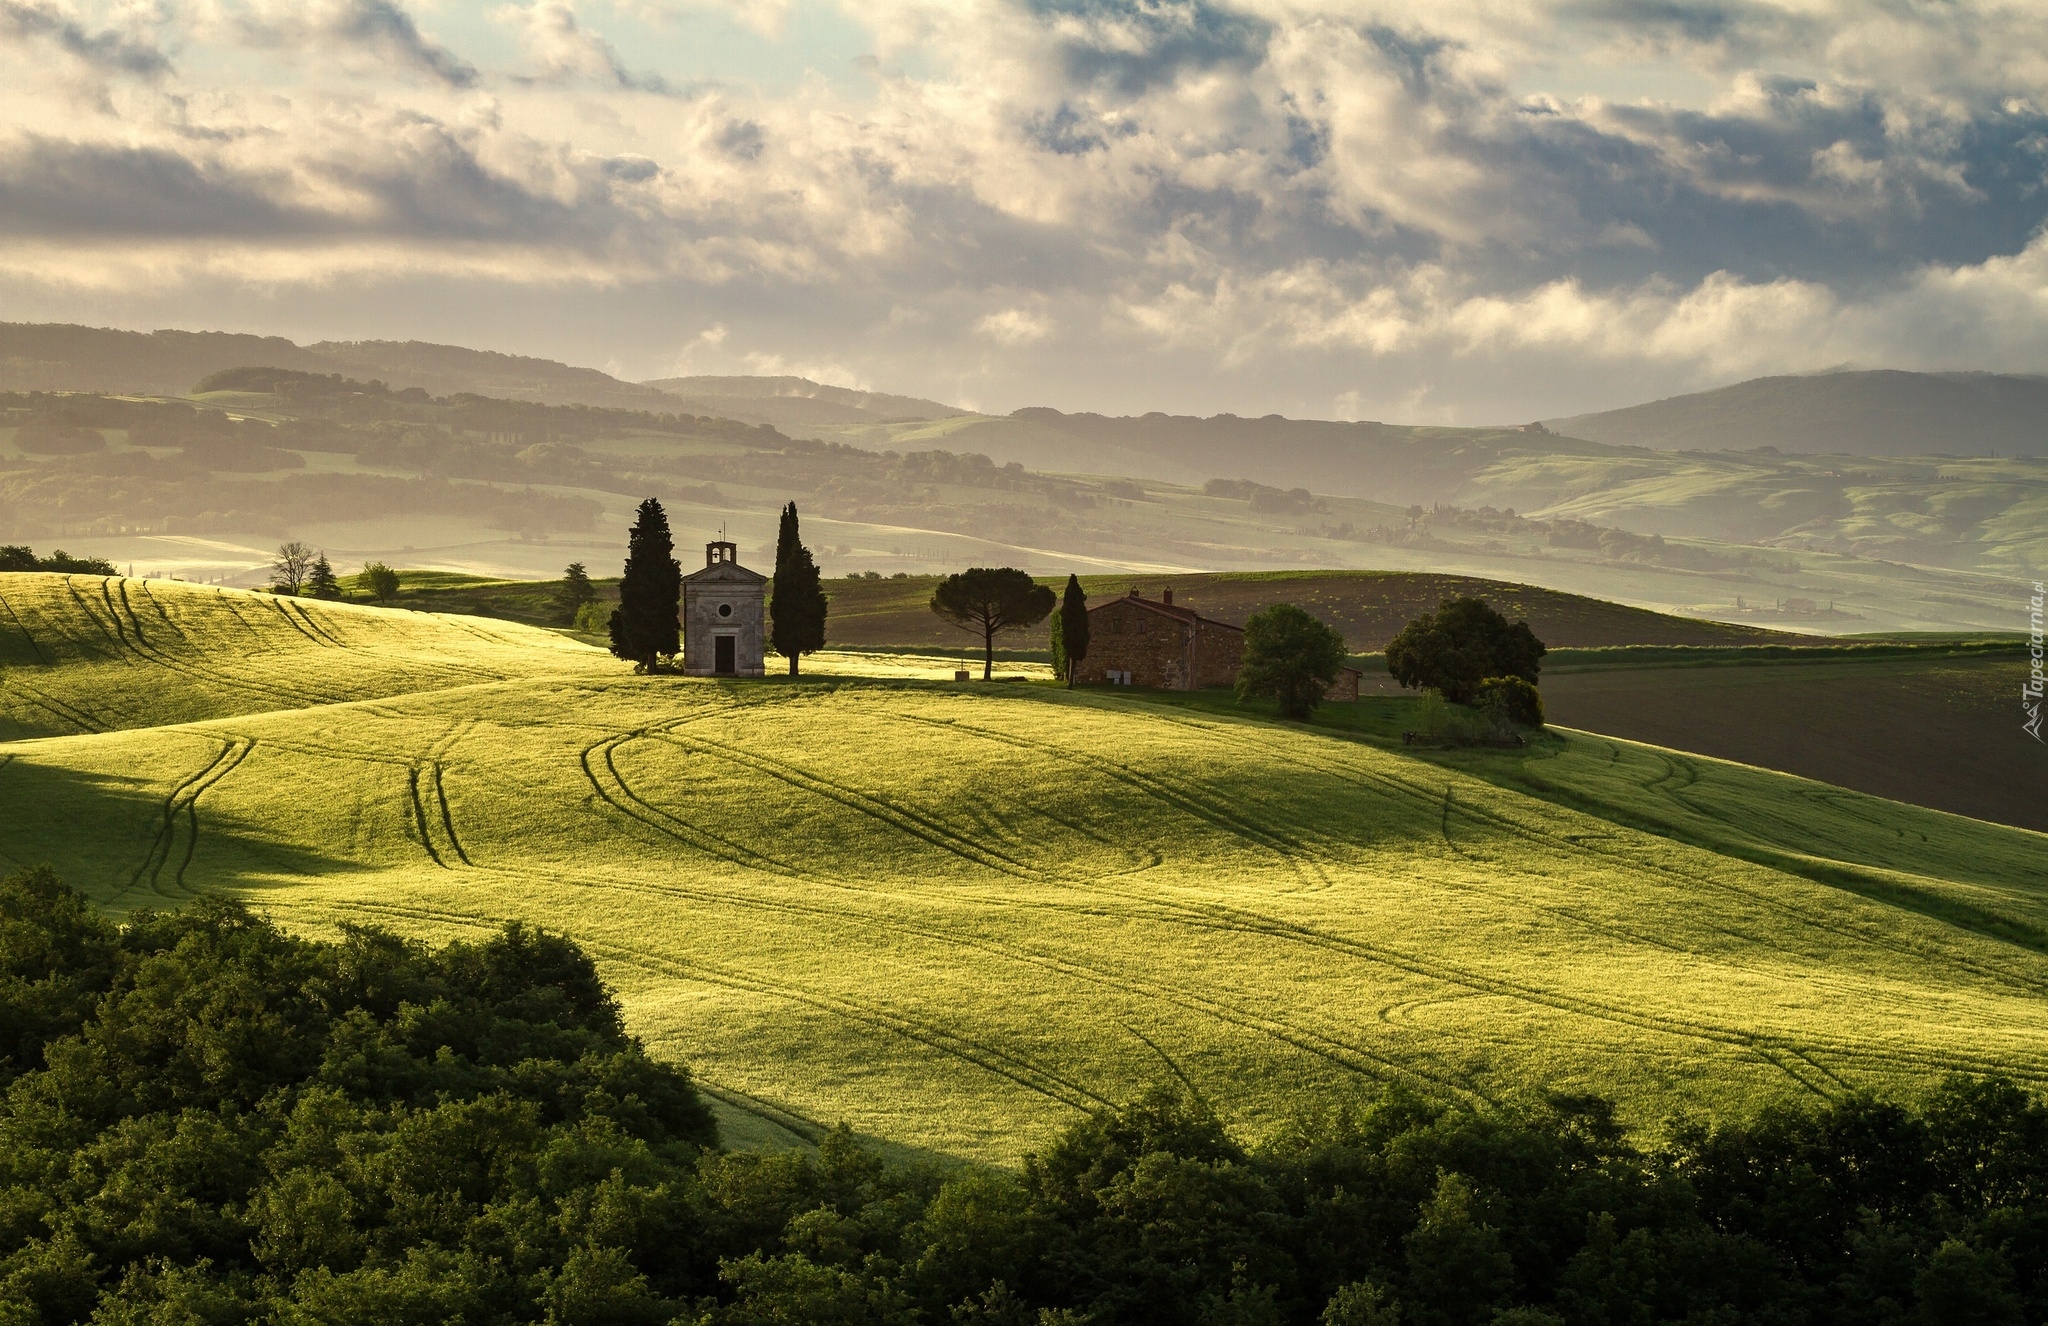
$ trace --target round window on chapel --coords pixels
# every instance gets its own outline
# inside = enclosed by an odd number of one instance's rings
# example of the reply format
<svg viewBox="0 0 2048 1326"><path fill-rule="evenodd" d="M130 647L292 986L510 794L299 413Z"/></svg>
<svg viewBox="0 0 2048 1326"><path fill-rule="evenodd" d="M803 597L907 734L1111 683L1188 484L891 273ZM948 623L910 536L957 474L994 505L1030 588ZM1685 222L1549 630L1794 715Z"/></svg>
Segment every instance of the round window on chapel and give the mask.
<svg viewBox="0 0 2048 1326"><path fill-rule="evenodd" d="M731 617L733 609L731 604L727 603L725 604L720 604L718 608L718 615L723 618Z"/></svg>

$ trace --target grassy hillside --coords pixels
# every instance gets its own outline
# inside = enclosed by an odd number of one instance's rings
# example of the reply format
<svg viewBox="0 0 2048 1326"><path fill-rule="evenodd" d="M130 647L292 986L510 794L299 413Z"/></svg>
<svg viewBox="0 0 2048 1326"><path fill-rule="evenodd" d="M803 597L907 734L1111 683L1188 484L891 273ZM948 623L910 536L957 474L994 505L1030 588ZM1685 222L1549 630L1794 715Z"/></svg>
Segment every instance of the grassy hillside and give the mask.
<svg viewBox="0 0 2048 1326"><path fill-rule="evenodd" d="M0 573L0 742L34 736L145 727L590 669L604 655L550 632L466 617L394 612L227 589L112 577Z"/></svg>
<svg viewBox="0 0 2048 1326"><path fill-rule="evenodd" d="M2048 406L2048 377L1974 372L1927 373L1881 370L1760 378L1725 387L1614 410L1550 421L1558 431L1606 443L1676 449L1736 450L1768 446L1790 452L1829 452L1867 456L2048 454L2048 432L2040 423Z"/></svg>
<svg viewBox="0 0 2048 1326"><path fill-rule="evenodd" d="M600 956L640 1036L689 1062L753 1126L846 1119L867 1133L947 1154L1011 1159L1084 1110L1178 1074L1255 1132L1292 1095L1396 1079L1468 1100L1507 1100L1534 1084L1618 1093L1631 1121L1653 1123L1680 1106L1731 1108L1978 1066L2048 1083L2048 897L2040 883L2042 838L1778 775L1574 733L1514 753L1419 756L1376 738L1093 692L841 679L723 684L635 676L569 649L559 673L391 696L372 675L361 700L166 727L10 742L0 754L0 858L49 863L116 910L231 888L302 928L369 919L446 937L520 916L567 932ZM206 592L152 585L206 657L236 659L244 626L199 612ZM537 665L519 632L499 636L506 672ZM336 621L444 622L326 608ZM355 652L421 652L399 635Z"/></svg>

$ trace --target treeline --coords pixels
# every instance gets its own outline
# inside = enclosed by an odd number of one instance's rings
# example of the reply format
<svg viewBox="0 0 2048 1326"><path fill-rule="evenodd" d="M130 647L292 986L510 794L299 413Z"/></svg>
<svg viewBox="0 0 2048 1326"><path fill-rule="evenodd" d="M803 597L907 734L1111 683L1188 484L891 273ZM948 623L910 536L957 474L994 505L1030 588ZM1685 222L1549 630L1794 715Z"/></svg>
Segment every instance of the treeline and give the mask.
<svg viewBox="0 0 2048 1326"><path fill-rule="evenodd" d="M1797 558L1790 554L1748 549L1714 549L1667 542L1661 534L1644 535L1573 519L1534 519L1518 515L1513 508L1500 510L1488 505L1470 509L1440 503L1426 509L1417 503L1407 508L1405 521L1397 525L1383 522L1361 530L1348 523L1322 529L1323 536L1363 543L1422 548L1455 546L1432 533L1432 529L1452 529L1497 534L1520 541L1535 541L1552 548L1592 551L1607 560L1690 570L1715 570L1756 566L1779 571L1798 570Z"/></svg>
<svg viewBox="0 0 2048 1326"><path fill-rule="evenodd" d="M0 882L0 1320L15 1323L621 1323L1047 1326L1620 1326L1625 1323L1956 1324L2048 1321L2048 1110L2009 1082L1952 1080L1912 1108L1862 1095L1714 1127L1685 1123L1655 1146L1630 1142L1602 1100L1563 1096L1477 1114L1391 1088L1349 1106L1308 1112L1254 1146L1235 1136L1194 1096L1176 1088L1076 1123L1017 1172L886 1165L842 1129L808 1152L723 1152L685 1073L645 1057L586 957L567 941L512 925L488 940L431 950L374 930L348 930L332 944L292 938L231 903L201 901L180 914L138 914L117 930L45 871Z"/></svg>

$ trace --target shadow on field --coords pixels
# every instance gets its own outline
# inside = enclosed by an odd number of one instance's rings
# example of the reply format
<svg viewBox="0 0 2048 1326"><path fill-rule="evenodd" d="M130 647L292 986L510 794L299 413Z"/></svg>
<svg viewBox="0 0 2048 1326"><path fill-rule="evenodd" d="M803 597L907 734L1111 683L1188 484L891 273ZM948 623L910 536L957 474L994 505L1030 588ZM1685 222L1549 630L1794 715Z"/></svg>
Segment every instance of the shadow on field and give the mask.
<svg viewBox="0 0 2048 1326"><path fill-rule="evenodd" d="M361 869L361 864L278 840L268 828L214 810L205 799L206 790L233 771L248 750L246 741L220 741L212 761L200 759L185 780L167 790L161 780L78 770L0 750L0 868L48 865L102 907L117 915L136 908L176 906L205 892L259 888L278 876L316 877Z"/></svg>

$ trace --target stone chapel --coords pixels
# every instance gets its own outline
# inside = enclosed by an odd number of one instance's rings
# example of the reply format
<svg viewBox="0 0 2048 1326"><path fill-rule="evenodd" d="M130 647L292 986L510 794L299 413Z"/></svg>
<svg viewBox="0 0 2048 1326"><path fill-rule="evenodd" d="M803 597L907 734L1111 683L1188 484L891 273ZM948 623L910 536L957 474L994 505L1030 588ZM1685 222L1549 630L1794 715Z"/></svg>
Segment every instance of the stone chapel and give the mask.
<svg viewBox="0 0 2048 1326"><path fill-rule="evenodd" d="M717 540L706 545L706 566L683 577L680 610L684 652L683 670L686 675L761 677L765 675L765 588L768 578L738 564L735 543Z"/></svg>

